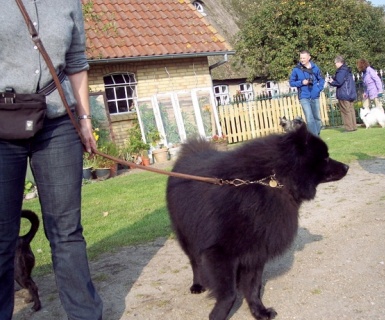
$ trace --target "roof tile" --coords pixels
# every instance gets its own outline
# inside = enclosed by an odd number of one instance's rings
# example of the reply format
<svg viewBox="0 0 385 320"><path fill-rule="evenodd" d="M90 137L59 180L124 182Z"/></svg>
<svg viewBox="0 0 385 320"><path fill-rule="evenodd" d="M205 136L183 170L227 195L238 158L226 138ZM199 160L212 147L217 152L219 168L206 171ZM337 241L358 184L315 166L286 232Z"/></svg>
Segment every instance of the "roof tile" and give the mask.
<svg viewBox="0 0 385 320"><path fill-rule="evenodd" d="M128 0L93 0L93 17L85 15L85 22L87 37L87 55L90 60L103 59L148 57L162 55L208 53L225 53L232 50L231 46L217 32L195 9L187 0L138 0L134 1ZM89 0L82 0L84 4Z"/></svg>

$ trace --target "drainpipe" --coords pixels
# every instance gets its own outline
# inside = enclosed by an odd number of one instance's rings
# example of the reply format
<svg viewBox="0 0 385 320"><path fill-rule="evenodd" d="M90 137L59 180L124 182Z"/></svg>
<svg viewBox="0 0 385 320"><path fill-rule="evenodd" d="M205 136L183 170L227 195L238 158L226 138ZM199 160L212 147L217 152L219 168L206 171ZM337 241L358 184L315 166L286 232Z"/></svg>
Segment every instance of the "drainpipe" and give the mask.
<svg viewBox="0 0 385 320"><path fill-rule="evenodd" d="M220 66L223 64L227 63L228 61L228 56L227 52L224 56L224 60L218 62L210 66L209 67L210 72L211 70Z"/></svg>

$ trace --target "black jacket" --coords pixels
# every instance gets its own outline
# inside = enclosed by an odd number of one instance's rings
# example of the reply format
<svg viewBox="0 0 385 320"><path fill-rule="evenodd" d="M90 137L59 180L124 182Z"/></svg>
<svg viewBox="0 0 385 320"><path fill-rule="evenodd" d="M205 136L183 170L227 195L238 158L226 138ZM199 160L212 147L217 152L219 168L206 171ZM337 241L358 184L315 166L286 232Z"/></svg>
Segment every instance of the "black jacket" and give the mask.
<svg viewBox="0 0 385 320"><path fill-rule="evenodd" d="M336 72L330 85L337 87L336 92L336 96L338 100L356 101L357 96L355 84L351 70L345 63L339 68L338 68Z"/></svg>

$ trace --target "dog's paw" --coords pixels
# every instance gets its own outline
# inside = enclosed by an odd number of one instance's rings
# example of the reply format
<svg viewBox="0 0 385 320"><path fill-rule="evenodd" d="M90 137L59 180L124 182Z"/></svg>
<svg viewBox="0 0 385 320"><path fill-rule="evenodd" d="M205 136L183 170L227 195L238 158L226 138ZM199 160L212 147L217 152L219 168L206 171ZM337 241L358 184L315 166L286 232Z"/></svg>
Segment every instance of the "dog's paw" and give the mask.
<svg viewBox="0 0 385 320"><path fill-rule="evenodd" d="M258 310L258 312L253 312L253 316L258 320L269 320L273 319L277 316L277 312L272 308L268 308L266 309Z"/></svg>
<svg viewBox="0 0 385 320"><path fill-rule="evenodd" d="M190 292L193 294L198 294L202 293L207 290L204 287L199 284L193 284L190 288Z"/></svg>

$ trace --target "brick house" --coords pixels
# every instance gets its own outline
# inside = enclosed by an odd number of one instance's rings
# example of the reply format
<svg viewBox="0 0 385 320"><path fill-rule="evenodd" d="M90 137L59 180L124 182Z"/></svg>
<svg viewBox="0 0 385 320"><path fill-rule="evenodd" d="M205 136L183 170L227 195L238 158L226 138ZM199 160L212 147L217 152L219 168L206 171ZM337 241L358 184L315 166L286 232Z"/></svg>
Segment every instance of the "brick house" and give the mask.
<svg viewBox="0 0 385 320"><path fill-rule="evenodd" d="M235 54L233 49L204 18L188 0L92 0L82 0L87 34L87 54L90 65L89 78L92 106L106 106L100 120L105 116L110 122L115 142L119 145L123 144L127 136L127 131L138 119L141 126L142 134L146 139L150 130L159 130L165 144L174 144L184 140L189 134L198 133L202 135L210 136L220 131L212 87L211 70L226 61L227 55ZM208 57L219 56L222 62L215 65L209 65Z"/></svg>

